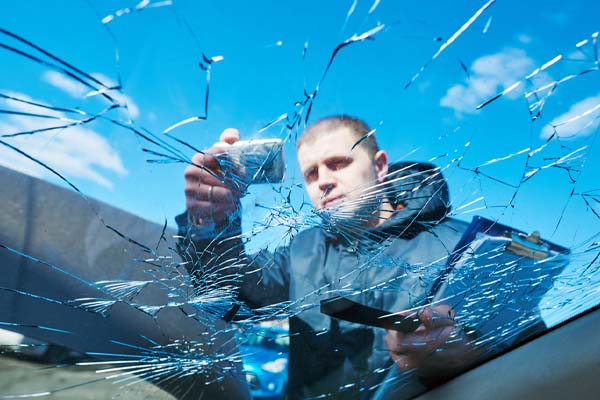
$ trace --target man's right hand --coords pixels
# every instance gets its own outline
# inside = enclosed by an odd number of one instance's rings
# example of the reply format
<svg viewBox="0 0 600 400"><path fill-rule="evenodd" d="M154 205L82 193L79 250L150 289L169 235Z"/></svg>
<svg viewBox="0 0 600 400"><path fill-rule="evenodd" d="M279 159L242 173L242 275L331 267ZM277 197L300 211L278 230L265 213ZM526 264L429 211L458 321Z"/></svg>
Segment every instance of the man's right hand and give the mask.
<svg viewBox="0 0 600 400"><path fill-rule="evenodd" d="M210 148L193 156L190 165L184 170L186 207L189 216L193 225L208 225L213 224L218 227L228 223L232 214L236 209L244 189L236 182L235 171L231 169L223 171L215 155L227 152L225 146L217 143ZM240 133L237 129L228 128L221 133L220 142L232 144L240 139Z"/></svg>

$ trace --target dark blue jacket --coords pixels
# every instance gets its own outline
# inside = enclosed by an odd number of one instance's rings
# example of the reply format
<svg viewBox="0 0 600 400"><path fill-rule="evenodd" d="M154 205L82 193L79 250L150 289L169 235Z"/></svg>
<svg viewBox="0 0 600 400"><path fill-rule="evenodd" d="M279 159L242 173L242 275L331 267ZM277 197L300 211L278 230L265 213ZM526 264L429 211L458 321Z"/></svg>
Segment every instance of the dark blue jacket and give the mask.
<svg viewBox="0 0 600 400"><path fill-rule="evenodd" d="M253 308L276 305L293 316L290 320L289 391L291 399L337 392L336 398L359 398L364 388L376 382L389 358L384 342L385 330L333 319L319 312L319 300L338 294L344 294L365 305L391 311L405 310L422 306L435 281L446 267L446 262L468 224L447 217L449 210L448 187L439 170L430 164L406 162L394 165L389 179L388 196L394 205L403 205L402 209L380 226L351 239L337 234L334 230L315 227L301 232L292 239L288 245L273 252L263 251L253 255L245 255L243 243L239 235L239 220L216 236L188 229L186 215L178 216L181 235L186 237L180 247L191 271L198 276L198 284L202 286L202 275L219 270L220 276L235 276L233 287L239 299Z"/></svg>

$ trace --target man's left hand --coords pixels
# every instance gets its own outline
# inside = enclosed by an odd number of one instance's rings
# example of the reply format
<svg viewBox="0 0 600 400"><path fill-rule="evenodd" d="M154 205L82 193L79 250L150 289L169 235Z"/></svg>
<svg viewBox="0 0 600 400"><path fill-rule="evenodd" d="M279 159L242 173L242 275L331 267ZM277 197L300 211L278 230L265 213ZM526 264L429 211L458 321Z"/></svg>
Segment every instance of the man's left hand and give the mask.
<svg viewBox="0 0 600 400"><path fill-rule="evenodd" d="M477 351L464 332L455 322L455 311L445 303L426 307L419 311L418 316L421 324L413 333L404 333L393 330L387 330L385 341L391 356L397 367L404 371L415 369L419 375L425 378L431 378L438 377L442 379L459 372L465 368L477 358Z"/></svg>

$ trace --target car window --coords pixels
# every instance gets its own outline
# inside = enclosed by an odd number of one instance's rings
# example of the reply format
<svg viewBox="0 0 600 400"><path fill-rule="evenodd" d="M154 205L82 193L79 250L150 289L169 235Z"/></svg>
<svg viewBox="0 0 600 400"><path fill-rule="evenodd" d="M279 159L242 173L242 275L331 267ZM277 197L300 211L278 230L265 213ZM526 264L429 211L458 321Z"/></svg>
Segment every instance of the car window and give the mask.
<svg viewBox="0 0 600 400"><path fill-rule="evenodd" d="M75 396L92 389L99 396L184 398L243 398L264 396L410 398L595 307L600 279L599 92L597 4L593 1L442 1L250 2L207 4L190 1L90 1L58 4L31 0L3 3L0 17L0 183L0 265L6 267L0 285L3 307L0 318L3 376L0 397ZM220 137L226 128L237 128L243 141L233 145L232 132ZM254 357L263 350L277 350L273 359ZM246 345L260 348L249 353L239 349Z"/></svg>

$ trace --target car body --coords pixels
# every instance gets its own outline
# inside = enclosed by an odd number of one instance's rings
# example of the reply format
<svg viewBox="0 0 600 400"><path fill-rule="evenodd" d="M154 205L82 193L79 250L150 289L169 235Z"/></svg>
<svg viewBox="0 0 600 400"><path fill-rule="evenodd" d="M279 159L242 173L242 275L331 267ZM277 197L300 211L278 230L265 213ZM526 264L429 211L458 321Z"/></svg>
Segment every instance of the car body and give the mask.
<svg viewBox="0 0 600 400"><path fill-rule="evenodd" d="M287 330L279 327L257 326L241 332L239 336L240 344L240 352L242 356L244 373L252 395L253 399L263 399L276 400L285 398L288 376L288 359L289 335Z"/></svg>

